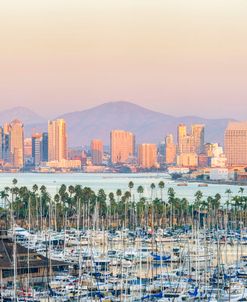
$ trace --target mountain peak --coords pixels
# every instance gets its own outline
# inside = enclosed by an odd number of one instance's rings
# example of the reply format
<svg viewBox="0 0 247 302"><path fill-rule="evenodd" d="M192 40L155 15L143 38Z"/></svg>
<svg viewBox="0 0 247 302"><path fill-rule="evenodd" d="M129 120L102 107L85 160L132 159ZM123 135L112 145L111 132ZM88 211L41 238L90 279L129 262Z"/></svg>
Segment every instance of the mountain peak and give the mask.
<svg viewBox="0 0 247 302"><path fill-rule="evenodd" d="M10 122L13 120L17 119L24 123L24 125L26 125L36 123L41 123L45 122L45 119L28 108L21 106L17 106L0 112L0 124L2 124L6 122Z"/></svg>
<svg viewBox="0 0 247 302"><path fill-rule="evenodd" d="M120 129L133 132L136 136L137 143L157 143L164 140L165 135L172 133L176 139L176 135L177 125L182 122L188 124L196 122L206 124L206 141L217 141L222 142L223 138L224 130L229 120L205 119L198 117L176 117L153 111L133 103L126 101L117 101L115 102L107 102L89 109L81 111L73 112L61 116L59 117L65 119L68 125L69 137L69 142L71 146L88 145L90 144L90 140L97 137L103 140L105 144L109 144L109 135L111 130L116 129Z"/></svg>

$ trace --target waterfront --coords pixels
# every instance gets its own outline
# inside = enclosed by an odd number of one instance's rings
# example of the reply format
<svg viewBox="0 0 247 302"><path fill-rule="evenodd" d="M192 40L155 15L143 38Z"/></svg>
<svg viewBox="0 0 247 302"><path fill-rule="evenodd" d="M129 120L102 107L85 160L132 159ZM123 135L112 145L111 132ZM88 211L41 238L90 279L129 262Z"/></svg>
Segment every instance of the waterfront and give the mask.
<svg viewBox="0 0 247 302"><path fill-rule="evenodd" d="M117 189L121 189L123 191L128 190L128 182L133 181L134 185L133 194L137 196L136 190L139 185L144 186L144 196L148 198L151 194L150 184L155 183L157 189L156 193L159 198L158 182L163 181L165 182L164 198L168 198L166 193L168 188L174 188L178 197L181 198L185 198L189 201L194 201L194 194L199 190L202 192L204 197L213 196L219 192L224 202L227 198L226 190L230 188L233 194L234 195L239 193L239 186L235 185L214 184L210 184L206 187L198 187L198 183L190 183L186 186L177 186L178 182L172 180L168 174L162 173L147 173L125 174L107 174L85 173L43 174L33 173L0 173L0 188L2 189L7 186L11 186L14 178L18 180L18 186L27 186L30 190L35 183L39 186L45 185L50 194L55 194L61 185L65 184L66 186L79 184L83 187L89 187L96 191L100 189L104 189L106 193L114 192L115 193Z"/></svg>
<svg viewBox="0 0 247 302"><path fill-rule="evenodd" d="M175 182L166 174L149 173L143 174L24 174L0 174L1 197L4 207L1 218L2 233L0 252L2 259L0 263L1 291L0 297L5 301L24 301L28 295L30 301L62 301L85 301L132 302L149 301L196 301L200 300L221 301L240 301L247 296L247 267L246 263L247 223L246 199L244 187L211 184L207 186L197 183L187 183Z"/></svg>

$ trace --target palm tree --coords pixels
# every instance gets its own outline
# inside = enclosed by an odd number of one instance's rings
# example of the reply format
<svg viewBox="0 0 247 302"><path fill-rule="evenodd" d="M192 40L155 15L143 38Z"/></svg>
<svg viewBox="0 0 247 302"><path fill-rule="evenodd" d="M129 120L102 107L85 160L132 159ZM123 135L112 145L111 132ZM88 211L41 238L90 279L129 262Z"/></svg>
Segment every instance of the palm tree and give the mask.
<svg viewBox="0 0 247 302"><path fill-rule="evenodd" d="M4 204L5 218L5 228L7 231L8 227L7 225L8 219L8 214L7 203L9 203L8 201L10 188L9 187L5 187L4 190L1 191L0 194L2 200L4 200Z"/></svg>
<svg viewBox="0 0 247 302"><path fill-rule="evenodd" d="M200 212L202 200L203 194L199 189L195 194L194 197L195 195L194 211L195 209L197 213L196 214L199 224L200 227L201 223L201 214Z"/></svg>
<svg viewBox="0 0 247 302"><path fill-rule="evenodd" d="M0 193L0 197L4 202L4 207L6 210L7 204L7 202L9 195L8 193L10 189L7 187L5 187L4 190L3 189Z"/></svg>
<svg viewBox="0 0 247 302"><path fill-rule="evenodd" d="M72 197L72 196L75 192L75 187L71 185L68 187L69 194L70 192L70 197Z"/></svg>
<svg viewBox="0 0 247 302"><path fill-rule="evenodd" d="M168 202L170 206L171 211L170 212L170 226L173 227L173 214L174 214L173 212L176 199L175 193L174 189L170 187L169 189L168 187Z"/></svg>
<svg viewBox="0 0 247 302"><path fill-rule="evenodd" d="M163 201L163 190L165 186L165 183L162 181L160 181L158 185L158 186L160 190L161 201Z"/></svg>
<svg viewBox="0 0 247 302"><path fill-rule="evenodd" d="M127 224L127 220L129 224L129 201L131 197L131 193L128 191L126 191L124 195L125 199L125 227L127 226L126 222Z"/></svg>
<svg viewBox="0 0 247 302"><path fill-rule="evenodd" d="M43 184L40 188L40 192L43 193L45 193L47 190L45 186Z"/></svg>
<svg viewBox="0 0 247 302"><path fill-rule="evenodd" d="M115 220L116 206L116 204L115 197L113 192L110 192L108 196L109 196L109 201L110 201L109 205L109 209L108 213L109 213L111 217L111 220L114 224Z"/></svg>
<svg viewBox="0 0 247 302"><path fill-rule="evenodd" d="M143 195L144 190L143 186L140 185L139 187L138 185L137 192L139 195L139 201L142 197L142 193Z"/></svg>
<svg viewBox="0 0 247 302"><path fill-rule="evenodd" d="M240 193L242 197L244 190L244 189L245 188L241 187L239 189L239 193Z"/></svg>
<svg viewBox="0 0 247 302"><path fill-rule="evenodd" d="M101 218L106 217L107 208L106 199L106 195L103 189L100 189L98 192L97 199L99 203L99 217Z"/></svg>
<svg viewBox="0 0 247 302"><path fill-rule="evenodd" d="M134 184L131 180L128 185L130 192L131 193L132 188L133 190Z"/></svg>
<svg viewBox="0 0 247 302"><path fill-rule="evenodd" d="M137 217L140 227L144 221L145 206L145 202L146 202L144 197L143 197L137 202L136 207L137 213Z"/></svg>
<svg viewBox="0 0 247 302"><path fill-rule="evenodd" d="M155 186L154 182L153 184L152 182L150 186L151 190L151 202L153 199L153 197Z"/></svg>
<svg viewBox="0 0 247 302"><path fill-rule="evenodd" d="M221 195L218 192L213 199L213 203L212 206L213 204L214 216L214 226L218 226L219 218L218 213L220 206Z"/></svg>
<svg viewBox="0 0 247 302"><path fill-rule="evenodd" d="M60 194L55 194L54 199L54 221L55 231L57 231L57 224L58 216L60 216L61 212L60 214L58 210L57 212L58 204L60 204ZM61 208L60 209L61 211ZM52 214L52 211L51 212Z"/></svg>
<svg viewBox="0 0 247 302"><path fill-rule="evenodd" d="M15 177L12 181L13 186L16 186L18 182L16 178Z"/></svg>
<svg viewBox="0 0 247 302"><path fill-rule="evenodd" d="M134 186L134 184L131 180L128 185L131 197L132 200L132 190Z"/></svg>
<svg viewBox="0 0 247 302"><path fill-rule="evenodd" d="M226 219L227 217L226 221L227 219L225 226L226 227L228 226L229 216L229 206L231 202L231 196L232 192L230 188L226 190L225 193L227 194L226 209Z"/></svg>
<svg viewBox="0 0 247 302"><path fill-rule="evenodd" d="M118 201L119 203L120 200L121 195L122 197L122 193L121 189L117 189L116 193Z"/></svg>
<svg viewBox="0 0 247 302"><path fill-rule="evenodd" d="M31 199L34 199L35 210L36 214L36 226L38 229L38 216L39 218L38 204L37 200L38 198L36 192L37 194L38 189L38 185L36 184L34 184L32 188L33 194L32 193L32 197L35 197Z"/></svg>

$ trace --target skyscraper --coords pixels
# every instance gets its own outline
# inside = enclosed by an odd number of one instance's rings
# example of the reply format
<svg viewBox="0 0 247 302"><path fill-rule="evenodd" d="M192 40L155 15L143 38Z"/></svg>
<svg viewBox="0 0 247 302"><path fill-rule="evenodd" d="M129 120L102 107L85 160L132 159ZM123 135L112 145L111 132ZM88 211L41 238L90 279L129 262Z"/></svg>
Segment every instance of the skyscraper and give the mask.
<svg viewBox="0 0 247 302"><path fill-rule="evenodd" d="M194 143L195 151L198 155L199 154L203 152L204 142L204 138L205 126L201 124L193 124L192 127L192 136L194 140Z"/></svg>
<svg viewBox="0 0 247 302"><path fill-rule="evenodd" d="M24 159L25 163L27 161L31 161L32 159L32 138L28 138L30 137L24 139Z"/></svg>
<svg viewBox="0 0 247 302"><path fill-rule="evenodd" d="M64 159L67 159L68 155L67 142L67 129L65 121L62 119L56 119L58 120L50 121L48 123L48 160L51 161L60 161Z"/></svg>
<svg viewBox="0 0 247 302"><path fill-rule="evenodd" d="M9 127L10 139L10 156L11 162L13 166L18 168L22 168L24 164L24 136L23 125L20 121L16 119L11 122Z"/></svg>
<svg viewBox="0 0 247 302"><path fill-rule="evenodd" d="M194 153L199 154L203 152L204 142L204 130L205 126L201 124L193 124L191 127L191 134L189 134L188 135L186 126L184 124L180 124L178 127L178 154L189 153Z"/></svg>
<svg viewBox="0 0 247 302"><path fill-rule="evenodd" d="M4 123L3 127L4 133L5 134L9 134L10 132L10 124L8 123Z"/></svg>
<svg viewBox="0 0 247 302"><path fill-rule="evenodd" d="M202 152L203 151L204 137L204 126L202 125L192 125L192 130L190 134L187 133L187 129L185 125L181 123L178 127L178 148L177 165L187 167L191 166L195 167L198 163L198 154Z"/></svg>
<svg viewBox="0 0 247 302"><path fill-rule="evenodd" d="M6 162L10 162L10 135L6 133L4 133L3 136L3 160Z"/></svg>
<svg viewBox="0 0 247 302"><path fill-rule="evenodd" d="M37 167L40 165L41 161L41 156L42 138L42 134L38 133L32 135L32 155L34 166Z"/></svg>
<svg viewBox="0 0 247 302"><path fill-rule="evenodd" d="M140 144L138 147L138 162L140 167L148 169L148 168L152 168L157 166L157 146L154 144Z"/></svg>
<svg viewBox="0 0 247 302"><path fill-rule="evenodd" d="M10 124L6 123L5 123L2 129L3 130L2 135L2 159L6 162L11 162L10 157Z"/></svg>
<svg viewBox="0 0 247 302"><path fill-rule="evenodd" d="M110 135L111 151L111 161L113 164L120 163L125 163L134 155L135 143L135 137L133 133L127 131L119 130L113 130Z"/></svg>
<svg viewBox="0 0 247 302"><path fill-rule="evenodd" d="M103 154L103 143L102 141L97 139L93 139L91 142L91 149L92 161L93 165L100 165L102 164Z"/></svg>
<svg viewBox="0 0 247 302"><path fill-rule="evenodd" d="M166 136L165 143L165 161L167 165L176 163L176 150L177 152L176 144L174 142L173 136L172 134L168 134L170 135Z"/></svg>
<svg viewBox="0 0 247 302"><path fill-rule="evenodd" d="M4 131L2 127L0 127L0 160L3 160L3 156L4 142Z"/></svg>
<svg viewBox="0 0 247 302"><path fill-rule="evenodd" d="M227 160L227 165L230 166L247 166L247 122L230 122L225 132L224 145L225 143L225 153Z"/></svg>
<svg viewBox="0 0 247 302"><path fill-rule="evenodd" d="M186 125L182 124L179 124L177 131L177 137L178 147L178 151L179 153L183 153L183 150L184 140L187 135L187 129Z"/></svg>
<svg viewBox="0 0 247 302"><path fill-rule="evenodd" d="M48 162L48 134L49 133L45 132L42 134L42 138L41 153L41 161L44 162Z"/></svg>

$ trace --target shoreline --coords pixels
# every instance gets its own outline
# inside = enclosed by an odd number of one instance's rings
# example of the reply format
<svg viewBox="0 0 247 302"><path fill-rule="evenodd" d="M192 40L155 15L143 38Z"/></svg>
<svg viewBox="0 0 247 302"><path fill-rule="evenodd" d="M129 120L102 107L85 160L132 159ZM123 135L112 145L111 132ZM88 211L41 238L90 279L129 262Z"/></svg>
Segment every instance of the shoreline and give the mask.
<svg viewBox="0 0 247 302"><path fill-rule="evenodd" d="M199 180L201 181L197 180L182 180L182 179L179 181L187 181L189 183L207 184L224 185L228 185L243 186L247 186L247 182L235 181L218 180ZM178 181L177 179L176 182Z"/></svg>

